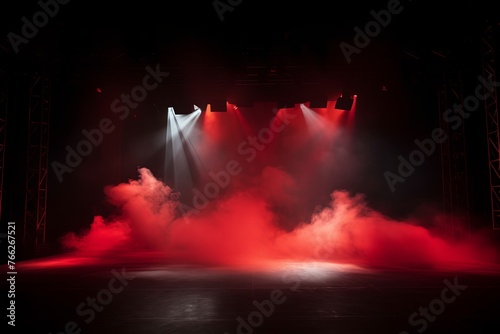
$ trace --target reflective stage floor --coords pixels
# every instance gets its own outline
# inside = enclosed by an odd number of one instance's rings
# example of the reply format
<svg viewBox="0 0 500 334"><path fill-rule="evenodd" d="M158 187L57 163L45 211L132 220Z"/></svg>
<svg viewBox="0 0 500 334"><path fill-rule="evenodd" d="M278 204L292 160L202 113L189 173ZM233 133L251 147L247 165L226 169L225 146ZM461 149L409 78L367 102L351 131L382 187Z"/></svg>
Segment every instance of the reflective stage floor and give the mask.
<svg viewBox="0 0 500 334"><path fill-rule="evenodd" d="M256 269L164 264L131 259L123 261L69 257L46 258L18 263L15 286L16 322L15 332L32 333L184 333L188 334L279 333L329 334L334 333L498 333L500 329L500 268L476 266L473 270L421 270L398 268L363 268L348 264L280 262L269 263Z"/></svg>

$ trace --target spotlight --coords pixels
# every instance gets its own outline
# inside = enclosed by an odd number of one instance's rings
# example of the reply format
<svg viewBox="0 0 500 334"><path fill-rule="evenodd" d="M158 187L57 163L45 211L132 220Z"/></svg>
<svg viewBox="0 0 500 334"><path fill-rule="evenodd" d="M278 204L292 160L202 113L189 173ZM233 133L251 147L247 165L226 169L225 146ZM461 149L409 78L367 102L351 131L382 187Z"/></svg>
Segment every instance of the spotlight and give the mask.
<svg viewBox="0 0 500 334"><path fill-rule="evenodd" d="M179 100L171 101L169 107L172 107L175 111L176 114L189 114L195 111L196 110L194 104L187 99L177 99Z"/></svg>
<svg viewBox="0 0 500 334"><path fill-rule="evenodd" d="M350 111L352 107L354 100L352 97L340 96L337 100L334 108L337 109L341 110L345 110Z"/></svg>

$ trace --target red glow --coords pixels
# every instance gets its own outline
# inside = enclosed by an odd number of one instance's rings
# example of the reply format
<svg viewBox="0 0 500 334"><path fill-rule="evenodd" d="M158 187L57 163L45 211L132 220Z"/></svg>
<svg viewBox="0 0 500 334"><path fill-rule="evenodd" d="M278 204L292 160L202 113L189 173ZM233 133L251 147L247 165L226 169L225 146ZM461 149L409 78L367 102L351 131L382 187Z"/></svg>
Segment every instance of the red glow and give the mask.
<svg viewBox="0 0 500 334"><path fill-rule="evenodd" d="M26 261L22 262L22 267L28 269L45 269L67 267L77 267L96 264L96 259L91 257L81 257L77 253L64 256L52 257L48 258Z"/></svg>
<svg viewBox="0 0 500 334"><path fill-rule="evenodd" d="M352 129L354 126L354 122L356 110L357 99L357 95L354 95L353 102L353 104L350 111L349 110L348 115L347 124L348 128Z"/></svg>
<svg viewBox="0 0 500 334"><path fill-rule="evenodd" d="M220 131L218 130L220 126L220 123L217 118L221 117L221 113L212 112L211 105L212 104L208 104L205 113L204 112L202 116L203 118L203 130L207 136L216 141L220 141Z"/></svg>
<svg viewBox="0 0 500 334"><path fill-rule="evenodd" d="M236 117L238 122L237 126L241 127L246 135L247 135L251 134L252 130L251 126L247 120L245 118L242 112L241 108L239 108L234 105L230 105L231 109L230 109L234 114Z"/></svg>
<svg viewBox="0 0 500 334"><path fill-rule="evenodd" d="M111 203L121 210L119 216L108 218L96 217L89 231L77 237L72 234L65 238L65 246L78 250L81 257L101 255L114 256L149 250L159 251L172 261L181 261L185 263L202 263L238 265L263 263L274 260L311 261L332 261L365 265L442 268L449 267L459 268L465 264L493 262L498 260L495 250L479 234L454 243L441 237L433 231L409 222L395 221L369 209L360 195L352 196L344 191L333 191L331 202L306 221L289 231L281 228L277 223L280 214L272 209L273 205L280 203L288 207L300 204L301 199L289 192L297 187L296 181L280 169L268 168L264 169L258 182L212 202L198 215L191 215L188 222L175 216L176 201L165 200L172 190L158 180L146 169L141 169L139 180L107 188L106 192ZM440 216L428 217L436 222Z"/></svg>
<svg viewBox="0 0 500 334"><path fill-rule="evenodd" d="M139 179L104 188L109 202L116 209L111 217L96 216L87 231L67 234L63 239L64 246L75 251L75 258L111 258L155 260L167 262L225 264L237 266L262 264L278 260L343 262L362 265L443 268L448 267L457 268L474 263L495 263L498 259L495 248L482 235L467 235L459 241L451 241L439 231L443 220L442 215L414 213L425 218L396 221L373 210L366 204L362 195L351 194L343 188L345 184L358 183L367 176L359 174L359 168L371 157L368 146L357 143L353 147L353 138L347 130L352 129L356 106L356 97L351 111L334 110L334 101L329 101L326 110L305 110L299 106L272 112L274 104L263 104L255 107L268 112L257 122L251 124L243 111L211 112L210 104L202 115L202 129L192 140L191 144L207 173L194 187L206 198L186 204L197 211L184 211L188 221L180 215L180 204L172 194L172 189L154 177L148 169L139 169ZM212 188L210 195L206 192L207 184Z"/></svg>
<svg viewBox="0 0 500 334"><path fill-rule="evenodd" d="M335 109L336 99L332 100L327 101L327 110L326 117L336 124L341 124L342 118L343 114L344 116L344 111L337 109Z"/></svg>

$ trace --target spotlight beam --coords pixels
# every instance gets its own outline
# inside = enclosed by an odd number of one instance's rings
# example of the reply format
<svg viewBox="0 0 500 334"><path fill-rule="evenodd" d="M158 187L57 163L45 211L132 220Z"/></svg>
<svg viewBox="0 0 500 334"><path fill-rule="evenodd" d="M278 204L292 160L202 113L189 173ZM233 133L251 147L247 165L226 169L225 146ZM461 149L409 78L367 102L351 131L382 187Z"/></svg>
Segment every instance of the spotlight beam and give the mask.
<svg viewBox="0 0 500 334"><path fill-rule="evenodd" d="M317 113L303 104L301 104L300 107L303 113L306 124L311 134L319 134L323 132L324 131L328 131L328 127L327 124L328 120Z"/></svg>
<svg viewBox="0 0 500 334"><path fill-rule="evenodd" d="M174 118L176 124L179 130L179 137L180 137L183 149L186 155L190 170L195 169L198 177L201 172L206 170L189 136L193 130L196 123L201 114L201 109L198 108L196 111L188 115L176 115ZM179 118L186 124L180 125Z"/></svg>

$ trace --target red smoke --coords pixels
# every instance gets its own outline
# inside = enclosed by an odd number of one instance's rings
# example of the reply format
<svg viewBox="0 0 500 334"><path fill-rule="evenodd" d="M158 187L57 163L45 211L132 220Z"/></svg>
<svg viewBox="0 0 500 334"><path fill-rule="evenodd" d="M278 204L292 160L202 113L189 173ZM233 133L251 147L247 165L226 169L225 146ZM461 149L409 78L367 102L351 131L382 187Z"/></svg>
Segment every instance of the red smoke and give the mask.
<svg viewBox="0 0 500 334"><path fill-rule="evenodd" d="M187 212L181 204L190 194L182 198L177 192L157 179L148 169L139 169L139 179L104 188L109 201L116 209L116 215L108 217L96 217L88 230L77 235L69 234L63 238L64 245L83 256L119 256L126 258L144 256L144 261L150 260L152 252L166 262L242 265L260 263L280 259L298 261L326 261L350 263L368 266L399 266L417 268L457 268L496 262L498 258L494 247L481 235L463 234L459 240L448 240L440 229L444 217L429 213L426 218L397 221L371 209L364 201L363 196L335 189L341 184L357 184L366 171L362 169L374 154L368 145L353 142L346 119L352 121L353 114L331 109L331 102L328 109L317 112L303 107L283 109L258 122L246 122L251 112L235 110L225 113L204 113L198 122L202 129L188 138L202 164L206 174L196 190L204 193L211 182L215 196L205 201L206 207ZM188 174L190 165L182 166L173 160L171 165ZM214 173L221 177L216 185L209 175ZM324 206L311 212L318 203Z"/></svg>
<svg viewBox="0 0 500 334"><path fill-rule="evenodd" d="M344 262L372 266L391 266L439 268L456 268L473 264L496 262L497 258L494 248L488 245L485 240L475 236L456 242L449 241L436 235L430 230L412 223L392 220L368 208L360 194L352 196L344 191L334 191L331 196L331 202L324 208L316 212L311 218L290 231L283 229L278 223L282 212L274 209L277 203L299 205L298 197L293 194L294 180L282 170L268 167L253 182L247 189L223 196L211 202L208 207L190 215L186 221L177 210L179 203L176 194L144 168L139 170L140 179L106 188L106 193L110 203L117 207L119 215L107 218L96 217L89 230L79 236L70 234L63 239L65 246L86 256L139 254L144 251L157 251L165 260L178 262L235 265L253 264L280 259L299 261L321 261Z"/></svg>

